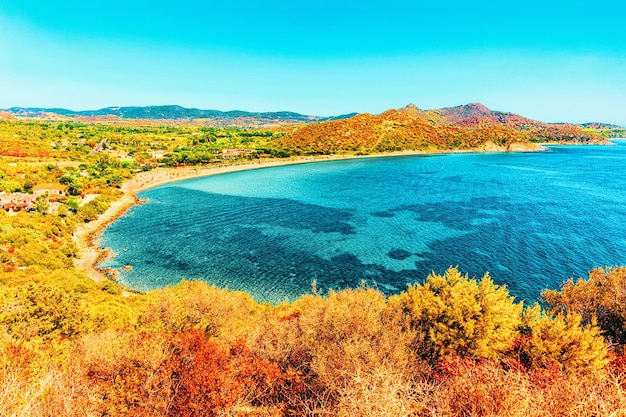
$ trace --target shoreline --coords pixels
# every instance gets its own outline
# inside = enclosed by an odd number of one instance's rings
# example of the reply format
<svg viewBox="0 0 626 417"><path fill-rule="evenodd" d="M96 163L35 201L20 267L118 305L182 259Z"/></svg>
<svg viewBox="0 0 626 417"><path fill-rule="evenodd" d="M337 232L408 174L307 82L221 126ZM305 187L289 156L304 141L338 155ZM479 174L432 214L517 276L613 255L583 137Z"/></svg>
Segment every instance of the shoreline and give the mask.
<svg viewBox="0 0 626 417"><path fill-rule="evenodd" d="M150 171L140 172L133 178L125 182L120 188L123 194L119 199L112 202L109 208L96 219L88 223L82 223L78 224L72 238L77 250L77 255L74 259L75 268L86 271L88 277L96 281L102 281L110 278L96 264L108 255L107 250L99 246L99 236L104 229L140 202L137 194L146 190L170 183L184 180L249 170L326 161L352 159L370 157L392 156L391 154L361 155L360 156L342 155L314 156L275 160L254 161L214 166L195 166L171 168L156 168ZM415 155L424 153L410 152L412 153L403 152L396 155Z"/></svg>
<svg viewBox="0 0 626 417"><path fill-rule="evenodd" d="M150 171L140 172L133 178L125 182L120 188L123 194L119 199L112 202L109 208L96 219L88 223L78 224L72 237L77 249L77 255L74 259L74 265L76 269L85 271L89 278L95 281L101 281L109 279L105 271L96 265L109 255L107 249L101 248L99 244L99 238L102 231L134 206L141 203L137 195L143 191L170 183L184 180L257 169L330 161L406 156L430 156L469 153L480 153L486 151L474 150L468 150L458 151L450 150L448 151L403 151L364 155L324 155L292 157L288 159L272 159L251 161L213 166L190 166L171 168L156 168ZM543 149L523 150L521 152L539 152Z"/></svg>

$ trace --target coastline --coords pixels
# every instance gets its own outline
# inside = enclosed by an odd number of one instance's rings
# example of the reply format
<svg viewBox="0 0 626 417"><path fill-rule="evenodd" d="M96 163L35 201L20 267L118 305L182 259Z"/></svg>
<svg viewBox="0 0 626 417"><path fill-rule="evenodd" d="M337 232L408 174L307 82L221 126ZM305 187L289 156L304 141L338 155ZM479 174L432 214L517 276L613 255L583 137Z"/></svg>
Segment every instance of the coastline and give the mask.
<svg viewBox="0 0 626 417"><path fill-rule="evenodd" d="M169 183L183 180L248 170L325 161L387 156L398 155L412 155L425 154L421 152L403 152L401 153L351 156L353 155L337 155L298 157L287 159L276 160L254 161L216 166L202 167L195 166L171 168L157 168L150 171L140 172L132 179L125 182L121 187L123 194L118 200L112 202L109 208L96 219L88 223L78 224L73 235L73 240L77 250L77 255L74 259L75 268L85 271L89 277L95 281L102 281L108 279L104 271L97 267L97 263L108 255L107 250L100 247L99 237L101 232L111 223L123 215L134 206L140 203L137 194L145 190Z"/></svg>
<svg viewBox="0 0 626 417"><path fill-rule="evenodd" d="M363 155L325 155L292 157L288 159L273 159L244 162L213 166L196 166L169 168L156 168L150 171L140 172L132 179L125 182L121 187L123 194L119 199L111 203L110 207L96 219L88 223L78 224L73 235L73 240L77 249L77 255L74 259L75 268L86 271L88 277L96 281L101 281L109 279L104 270L97 267L97 263L109 255L107 250L100 247L99 236L104 229L141 201L136 195L142 191L173 182L202 177L249 170L328 161L405 156L432 155L441 155L463 153L489 152L491 150L466 150L460 151L451 150L447 151L404 151ZM535 152L545 149L516 149L511 152Z"/></svg>

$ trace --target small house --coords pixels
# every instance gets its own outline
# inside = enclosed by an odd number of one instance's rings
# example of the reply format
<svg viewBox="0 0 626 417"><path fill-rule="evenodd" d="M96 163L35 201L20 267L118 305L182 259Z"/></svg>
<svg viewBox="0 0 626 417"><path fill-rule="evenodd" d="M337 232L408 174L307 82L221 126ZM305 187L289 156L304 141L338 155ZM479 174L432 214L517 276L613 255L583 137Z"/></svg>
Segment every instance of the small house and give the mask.
<svg viewBox="0 0 626 417"><path fill-rule="evenodd" d="M31 195L20 193L15 193L7 194L3 192L0 195L0 209L10 212L16 212L21 210L28 211L32 211L34 208L34 200Z"/></svg>
<svg viewBox="0 0 626 417"><path fill-rule="evenodd" d="M255 152L255 150L249 149L222 149L222 154L224 158L234 157L243 155L247 155L251 154Z"/></svg>
<svg viewBox="0 0 626 417"><path fill-rule="evenodd" d="M38 185L33 187L33 193L35 198L41 195L48 193L48 198L54 201L59 197L67 195L67 187L59 183L50 183Z"/></svg>

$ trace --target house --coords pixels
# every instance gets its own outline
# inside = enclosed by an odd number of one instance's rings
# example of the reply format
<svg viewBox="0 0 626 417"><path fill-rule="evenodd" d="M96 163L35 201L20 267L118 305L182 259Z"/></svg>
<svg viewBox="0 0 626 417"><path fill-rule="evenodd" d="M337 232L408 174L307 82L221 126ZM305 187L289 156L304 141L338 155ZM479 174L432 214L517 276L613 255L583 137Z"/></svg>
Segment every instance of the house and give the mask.
<svg viewBox="0 0 626 417"><path fill-rule="evenodd" d="M21 210L28 211L33 211L35 203L34 199L31 195L20 193L14 193L8 194L4 192L0 192L0 209L10 212L16 212Z"/></svg>
<svg viewBox="0 0 626 417"><path fill-rule="evenodd" d="M232 157L237 156L251 154L255 152L255 150L249 149L223 149L222 152L224 158Z"/></svg>
<svg viewBox="0 0 626 417"><path fill-rule="evenodd" d="M60 196L65 196L67 193L67 187L59 183L50 183L38 185L33 187L33 193L35 198L48 192L48 196L52 198Z"/></svg>

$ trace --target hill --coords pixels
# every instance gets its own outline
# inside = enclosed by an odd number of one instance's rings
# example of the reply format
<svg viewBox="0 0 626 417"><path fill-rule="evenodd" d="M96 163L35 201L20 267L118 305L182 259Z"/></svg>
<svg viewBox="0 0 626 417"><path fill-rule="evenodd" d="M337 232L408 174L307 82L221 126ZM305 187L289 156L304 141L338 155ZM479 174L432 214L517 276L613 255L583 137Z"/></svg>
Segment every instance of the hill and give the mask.
<svg viewBox="0 0 626 417"><path fill-rule="evenodd" d="M331 120L355 116L351 114L343 116L327 117L314 116L285 111L279 112L249 112L237 110L230 111L206 110L184 107L176 105L162 105L164 106L128 107L109 107L97 110L76 111L59 108L32 108L14 107L3 111L21 117L30 117L48 119L71 118L89 118L93 120L114 118L127 119L172 120L182 120L186 121L205 120L208 124L241 126L248 125L280 124L291 123L304 123Z"/></svg>
<svg viewBox="0 0 626 417"><path fill-rule="evenodd" d="M433 151L448 150L507 151L536 150L540 149L539 143L549 142L568 143L607 143L600 135L585 130L578 126L567 124L551 124L537 121L514 114L493 111L480 104L472 104L435 110L422 110L411 104L403 108L389 110L378 115L360 114L350 118L309 124L274 142L274 146L296 153L315 154L335 153L349 151L363 153L411 150Z"/></svg>
<svg viewBox="0 0 626 417"><path fill-rule="evenodd" d="M617 125L611 124L590 122L580 125L586 129L591 130L607 138L626 138L626 128Z"/></svg>
<svg viewBox="0 0 626 417"><path fill-rule="evenodd" d="M174 105L138 107L109 107L97 110L76 111L59 108L30 108L14 107L0 112L3 118L31 118L49 120L76 120L82 122L122 121L192 122L196 124L212 126L255 127L296 124L301 126L291 133L270 144L270 148L293 154L323 154L349 152L366 153L412 150L434 152L443 150L476 151L515 151L540 149L539 143L607 143L606 138L623 136L624 129L592 123L582 125L546 123L515 114L491 110L478 102L465 105L433 110L422 110L411 104L401 109L392 109L377 115L353 113L331 117L304 115L293 112L260 112L205 110Z"/></svg>
<svg viewBox="0 0 626 417"><path fill-rule="evenodd" d="M446 122L468 128L482 127L495 124L507 127L522 133L524 137L533 142L586 143L607 143L601 136L582 128L588 127L565 123L547 123L531 119L512 113L493 111L478 103L472 103L465 105L435 110Z"/></svg>

